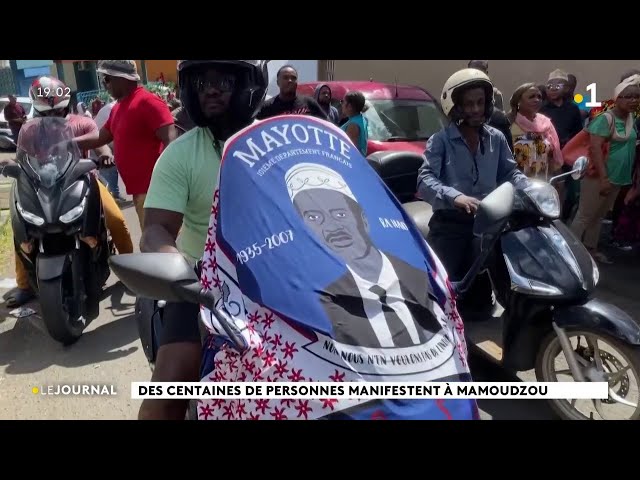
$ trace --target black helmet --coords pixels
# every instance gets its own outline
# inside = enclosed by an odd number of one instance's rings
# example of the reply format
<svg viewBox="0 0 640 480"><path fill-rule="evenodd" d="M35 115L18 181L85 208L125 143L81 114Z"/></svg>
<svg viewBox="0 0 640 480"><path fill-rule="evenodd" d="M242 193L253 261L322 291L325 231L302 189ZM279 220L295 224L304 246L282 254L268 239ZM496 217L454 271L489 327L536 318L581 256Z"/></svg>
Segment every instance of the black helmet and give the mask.
<svg viewBox="0 0 640 480"><path fill-rule="evenodd" d="M183 106L189 116L196 125L202 127L217 127L216 122L206 118L201 110L197 92L192 81L192 74L208 66L220 66L226 70L233 69L237 79L235 87L229 104L229 116L225 116L225 121L232 123L228 127L238 130L251 123L257 114L266 94L269 81L269 76L267 66L267 60L179 60L177 68L178 72L178 80L180 91L179 95Z"/></svg>

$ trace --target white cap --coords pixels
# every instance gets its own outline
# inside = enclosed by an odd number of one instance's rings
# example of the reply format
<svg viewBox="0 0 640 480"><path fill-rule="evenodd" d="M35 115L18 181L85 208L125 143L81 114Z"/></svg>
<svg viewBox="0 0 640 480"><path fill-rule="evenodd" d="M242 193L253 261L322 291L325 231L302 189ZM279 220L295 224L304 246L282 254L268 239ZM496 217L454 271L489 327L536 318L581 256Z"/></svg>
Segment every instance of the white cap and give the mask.
<svg viewBox="0 0 640 480"><path fill-rule="evenodd" d="M335 171L329 168L319 164L309 163L300 163L289 169L285 175L285 180L289 193L290 199L293 201L296 195L305 190L320 188L339 192L357 201L344 179Z"/></svg>

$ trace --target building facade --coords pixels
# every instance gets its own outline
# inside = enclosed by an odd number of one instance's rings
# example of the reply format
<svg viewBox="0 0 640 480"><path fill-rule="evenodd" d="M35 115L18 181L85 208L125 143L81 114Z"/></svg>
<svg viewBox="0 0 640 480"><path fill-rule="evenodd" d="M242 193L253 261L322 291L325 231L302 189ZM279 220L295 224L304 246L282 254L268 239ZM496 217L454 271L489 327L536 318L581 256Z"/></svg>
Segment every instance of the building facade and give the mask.
<svg viewBox="0 0 640 480"><path fill-rule="evenodd" d="M496 87L503 92L506 109L513 91L520 85L527 82L545 83L551 71L560 68L577 76L578 84L576 91L586 96L591 94L585 89L592 84L596 83L596 102L610 98L623 73L633 68L640 68L640 60L489 60L489 73ZM325 80L372 80L417 85L424 88L433 95L439 96L445 81L452 73L467 66L468 60L324 60L318 62L321 78Z"/></svg>

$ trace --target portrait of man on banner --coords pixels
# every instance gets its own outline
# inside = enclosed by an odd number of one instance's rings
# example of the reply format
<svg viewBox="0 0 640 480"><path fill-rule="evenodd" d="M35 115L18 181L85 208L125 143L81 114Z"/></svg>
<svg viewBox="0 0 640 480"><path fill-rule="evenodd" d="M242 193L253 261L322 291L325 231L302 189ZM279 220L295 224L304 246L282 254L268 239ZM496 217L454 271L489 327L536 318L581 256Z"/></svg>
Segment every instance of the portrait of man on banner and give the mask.
<svg viewBox="0 0 640 480"><path fill-rule="evenodd" d="M320 300L334 330L334 340L344 344L372 348L399 348L412 347L426 343L437 333L442 330L442 326L434 314L434 303L436 299L428 280L429 272L416 268L395 256L376 247L369 233L369 221L363 209L344 178L334 170L318 163L303 162L295 165L286 172L285 179L291 201L304 223L324 246L332 251L344 264L347 271L322 291Z"/></svg>

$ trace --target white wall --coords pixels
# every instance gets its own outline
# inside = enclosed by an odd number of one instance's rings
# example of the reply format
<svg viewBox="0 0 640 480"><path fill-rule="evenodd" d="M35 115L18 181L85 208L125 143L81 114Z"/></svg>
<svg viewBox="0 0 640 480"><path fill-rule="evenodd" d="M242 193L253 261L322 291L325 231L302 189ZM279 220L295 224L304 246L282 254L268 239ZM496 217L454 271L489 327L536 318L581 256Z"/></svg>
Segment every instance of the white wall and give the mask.
<svg viewBox="0 0 640 480"><path fill-rule="evenodd" d="M305 82L318 81L318 60L269 60L268 67L270 80L269 87L267 91L267 96L274 96L278 94L279 90L276 83L276 73L281 67L288 64L294 66L298 72L298 80L300 83Z"/></svg>

